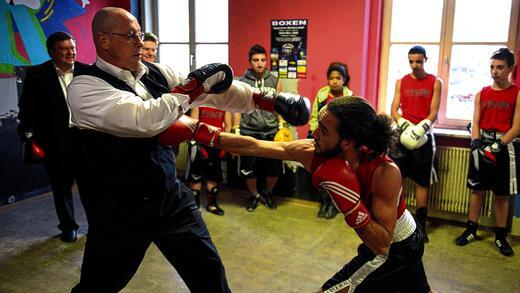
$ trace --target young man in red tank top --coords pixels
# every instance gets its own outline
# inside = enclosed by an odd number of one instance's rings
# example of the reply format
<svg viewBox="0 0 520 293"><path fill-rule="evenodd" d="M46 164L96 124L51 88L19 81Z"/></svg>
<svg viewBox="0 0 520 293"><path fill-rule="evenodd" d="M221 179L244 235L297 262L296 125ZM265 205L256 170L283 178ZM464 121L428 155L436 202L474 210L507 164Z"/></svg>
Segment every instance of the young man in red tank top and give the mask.
<svg viewBox="0 0 520 293"><path fill-rule="evenodd" d="M224 215L224 210L220 208L217 201L219 192L218 184L223 180L221 162L226 152L220 149L198 144L196 141L190 141L189 146L188 157L189 167L187 171L187 180L198 207L200 208L200 197L203 181L206 183L206 193L207 201L206 210L217 215ZM191 110L191 117L207 124L220 128L227 132L231 131L231 113L210 107L201 106Z"/></svg>
<svg viewBox="0 0 520 293"><path fill-rule="evenodd" d="M415 192L416 198L416 218L428 241L426 230L428 195L429 186L437 181L437 174L435 158L435 141L432 129L432 123L436 120L439 107L442 88L442 81L433 75L426 72L423 65L427 61L426 50L420 46L414 46L409 50L408 55L409 64L412 72L396 82L395 93L391 109L391 114L400 130L400 140L390 153L391 158L397 163L403 176L411 178L416 184Z"/></svg>
<svg viewBox="0 0 520 293"><path fill-rule="evenodd" d="M506 240L507 232L506 228L510 196L518 195L518 182L516 174L520 171L520 167L517 162L520 155L520 144L516 139L520 133L520 96L519 87L510 83L509 76L514 67L514 56L506 47L494 52L491 58L490 70L493 80L493 84L484 88L475 95L474 113L471 131L471 151L467 187L472 189L467 228L455 241L458 246L464 246L476 239L476 234L480 212L485 200L485 191L490 190L494 191L496 233L495 244L502 254L508 256L514 255L514 251Z"/></svg>

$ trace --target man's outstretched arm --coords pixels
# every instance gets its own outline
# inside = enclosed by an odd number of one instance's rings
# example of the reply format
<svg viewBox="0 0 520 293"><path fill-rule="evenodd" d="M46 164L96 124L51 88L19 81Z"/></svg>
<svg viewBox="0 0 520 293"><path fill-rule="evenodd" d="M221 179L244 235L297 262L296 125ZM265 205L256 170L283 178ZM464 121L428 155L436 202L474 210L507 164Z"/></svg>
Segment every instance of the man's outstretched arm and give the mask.
<svg viewBox="0 0 520 293"><path fill-rule="evenodd" d="M310 167L311 162L314 155L314 142L308 139L298 140L287 142L279 142L259 140L249 136L244 136L223 132L221 128L215 127L186 116L183 116L157 137L162 145L175 145L187 140L192 140L208 145L222 148L233 154L257 156L275 159L296 161L302 163L306 168Z"/></svg>

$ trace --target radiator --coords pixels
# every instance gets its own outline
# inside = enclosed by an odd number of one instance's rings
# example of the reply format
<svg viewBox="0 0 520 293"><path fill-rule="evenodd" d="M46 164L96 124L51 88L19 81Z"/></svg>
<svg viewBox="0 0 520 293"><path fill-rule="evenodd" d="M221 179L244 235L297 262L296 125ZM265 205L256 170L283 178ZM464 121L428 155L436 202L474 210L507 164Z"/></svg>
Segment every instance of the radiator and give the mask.
<svg viewBox="0 0 520 293"><path fill-rule="evenodd" d="M438 183L432 185L429 190L429 196L428 209L431 216L445 219L466 222L467 218L471 191L466 186L466 182L469 164L469 149L457 147L437 147L438 171ZM490 192L487 192L485 202L482 210L480 222L485 225L492 225L494 220L493 199ZM406 204L410 207L415 207L416 202L415 197L415 183L409 179L405 179L403 186Z"/></svg>

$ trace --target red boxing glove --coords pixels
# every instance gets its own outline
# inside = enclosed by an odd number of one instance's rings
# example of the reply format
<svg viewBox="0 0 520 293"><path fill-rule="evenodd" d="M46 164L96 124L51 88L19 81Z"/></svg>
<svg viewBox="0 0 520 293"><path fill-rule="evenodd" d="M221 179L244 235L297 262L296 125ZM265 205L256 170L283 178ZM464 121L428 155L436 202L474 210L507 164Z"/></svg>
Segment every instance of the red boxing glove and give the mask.
<svg viewBox="0 0 520 293"><path fill-rule="evenodd" d="M43 159L45 157L45 153L43 149L38 145L36 143L32 142L31 146L32 150L34 156L39 159Z"/></svg>
<svg viewBox="0 0 520 293"><path fill-rule="evenodd" d="M188 116L183 115L183 116L164 131L158 135L160 145L177 145L188 140L193 140L212 147L220 147L220 143L219 136L222 129L198 121Z"/></svg>
<svg viewBox="0 0 520 293"><path fill-rule="evenodd" d="M22 149L22 155L24 163L29 164L36 164L41 162L44 158L46 154L42 147L40 147L32 138L34 133L30 132L25 132L22 137L22 141L21 145Z"/></svg>
<svg viewBox="0 0 520 293"><path fill-rule="evenodd" d="M370 213L361 200L359 195L360 189L358 179L354 171L350 166L348 162L342 159L334 158L326 161L322 164L313 172L312 179L313 185L317 188L324 189L332 199L336 206L345 216L345 220L348 225L353 228L359 228L367 225L371 218Z"/></svg>
<svg viewBox="0 0 520 293"><path fill-rule="evenodd" d="M190 98L190 103L192 102L204 93L211 93L218 94L228 90L233 81L233 73L231 67L225 64L217 63L212 63L204 66L191 72L186 79L172 90L172 93L179 93L188 95Z"/></svg>

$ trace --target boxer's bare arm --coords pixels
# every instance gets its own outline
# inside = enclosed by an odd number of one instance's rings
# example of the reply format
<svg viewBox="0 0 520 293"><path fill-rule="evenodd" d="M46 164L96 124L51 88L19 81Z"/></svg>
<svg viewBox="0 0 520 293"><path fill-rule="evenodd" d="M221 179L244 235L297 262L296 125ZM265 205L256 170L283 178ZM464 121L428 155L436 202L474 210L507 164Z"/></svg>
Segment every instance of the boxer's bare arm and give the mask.
<svg viewBox="0 0 520 293"><path fill-rule="evenodd" d="M252 137L236 135L229 133L220 133L220 144L222 148L233 154L255 156L283 160L296 161L302 163L307 170L310 170L312 159L314 155L314 141L310 139L303 139L286 142L279 142L259 140Z"/></svg>
<svg viewBox="0 0 520 293"><path fill-rule="evenodd" d="M401 177L398 168L393 164L386 164L377 168L374 172L372 180L371 193L375 196L371 196L372 200L369 207L372 217L372 221L366 226L356 230L357 234L366 245L376 254L388 254L392 239L397 217L397 209L401 188Z"/></svg>

